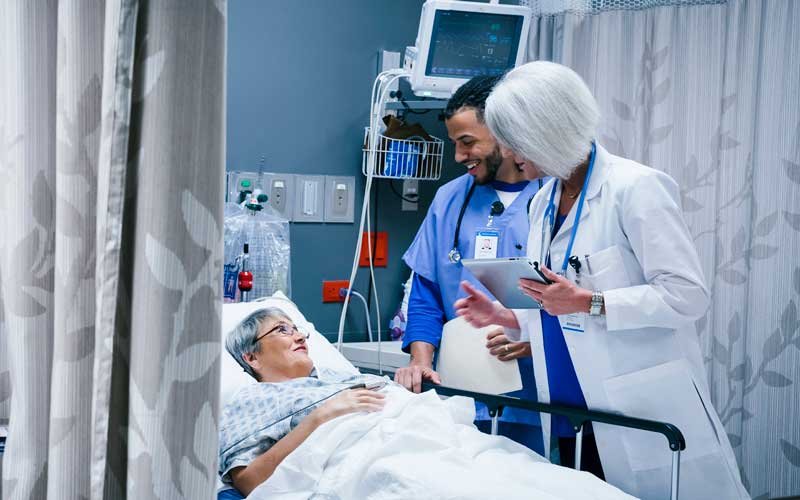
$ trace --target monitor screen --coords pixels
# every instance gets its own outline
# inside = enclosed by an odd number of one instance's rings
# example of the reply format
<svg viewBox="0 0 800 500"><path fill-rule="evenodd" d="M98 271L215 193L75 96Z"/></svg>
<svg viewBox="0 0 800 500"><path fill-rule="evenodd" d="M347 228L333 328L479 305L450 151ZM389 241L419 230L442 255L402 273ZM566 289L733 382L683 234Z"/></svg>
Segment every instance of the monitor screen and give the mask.
<svg viewBox="0 0 800 500"><path fill-rule="evenodd" d="M425 74L436 77L469 78L480 75L498 75L509 69L514 67L517 55L524 18L518 15L494 14L466 11L436 10Z"/></svg>

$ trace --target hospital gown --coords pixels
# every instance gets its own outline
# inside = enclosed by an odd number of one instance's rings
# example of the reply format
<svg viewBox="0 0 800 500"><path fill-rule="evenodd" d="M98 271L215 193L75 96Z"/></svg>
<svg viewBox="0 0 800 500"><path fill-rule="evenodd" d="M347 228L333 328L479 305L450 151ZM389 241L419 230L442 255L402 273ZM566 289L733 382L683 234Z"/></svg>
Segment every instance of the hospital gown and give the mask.
<svg viewBox="0 0 800 500"><path fill-rule="evenodd" d="M245 386L237 392L223 410L220 422L219 472L223 482L231 484L230 470L236 467L247 466L256 458L268 450L278 441L298 425L307 415L333 395L355 384L362 383L381 378L373 375L355 375L315 369L310 376L279 383L258 383ZM290 417L286 416L299 412Z"/></svg>

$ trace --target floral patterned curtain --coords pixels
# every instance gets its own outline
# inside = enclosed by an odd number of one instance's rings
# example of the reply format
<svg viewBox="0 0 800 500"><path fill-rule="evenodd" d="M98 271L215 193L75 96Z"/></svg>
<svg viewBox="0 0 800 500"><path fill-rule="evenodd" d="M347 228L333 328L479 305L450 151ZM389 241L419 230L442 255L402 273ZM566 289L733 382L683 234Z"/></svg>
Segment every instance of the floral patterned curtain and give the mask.
<svg viewBox="0 0 800 500"><path fill-rule="evenodd" d="M222 200L224 167L226 8L224 0L152 2L129 0L13 0L0 2L0 189L0 335L0 426L6 418L10 429L1 474L3 499L148 499L213 498L216 475L218 396Z"/></svg>

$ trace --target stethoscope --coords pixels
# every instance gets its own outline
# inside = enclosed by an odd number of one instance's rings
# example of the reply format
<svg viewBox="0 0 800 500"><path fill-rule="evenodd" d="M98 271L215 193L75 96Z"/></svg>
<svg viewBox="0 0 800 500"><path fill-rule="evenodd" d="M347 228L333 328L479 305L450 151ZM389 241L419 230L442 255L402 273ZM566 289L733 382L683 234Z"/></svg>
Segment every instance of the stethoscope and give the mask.
<svg viewBox="0 0 800 500"><path fill-rule="evenodd" d="M462 204L457 221L452 248L448 254L448 258L452 264L458 263L461 259L461 255L458 249L458 244L462 222L466 209L473 194L477 183L473 180L463 203Z"/></svg>
<svg viewBox="0 0 800 500"><path fill-rule="evenodd" d="M474 192L477 182L473 181L462 204L457 221L452 247L448 254L448 258L450 262L455 264L459 263L462 257L458 248L459 237L464 214ZM504 211L505 207L501 201L497 200L491 204L490 211L490 222L492 217L501 215ZM527 209L529 210L533 196L527 201ZM541 189L543 182L539 178L539 188Z"/></svg>
<svg viewBox="0 0 800 500"><path fill-rule="evenodd" d="M595 143L592 141L589 165L587 171L576 210L575 219L560 273L563 277L566 274L567 266L572 265L578 273L579 272L580 264L578 260L571 257L570 258L580 222L581 215L587 191L588 184L592 173L596 154L596 150ZM553 185L547 207L544 214L544 220L542 226L540 253L540 257L544 263L549 266L550 262L550 247L552 236L552 231L555 224L555 214L556 210L555 199L558 183L558 179L556 179ZM548 247L545 253L545 243Z"/></svg>

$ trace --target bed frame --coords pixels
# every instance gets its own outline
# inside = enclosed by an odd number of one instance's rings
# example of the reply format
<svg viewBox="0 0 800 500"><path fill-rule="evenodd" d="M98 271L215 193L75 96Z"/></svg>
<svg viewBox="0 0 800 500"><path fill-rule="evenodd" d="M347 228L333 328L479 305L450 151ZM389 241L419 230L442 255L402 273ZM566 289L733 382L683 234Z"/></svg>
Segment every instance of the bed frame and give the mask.
<svg viewBox="0 0 800 500"><path fill-rule="evenodd" d="M498 419L505 407L514 407L544 413L562 415L568 419L576 432L575 469L580 469L583 429L586 423L594 422L659 433L665 436L672 454L672 462L670 500L677 500L680 468L680 454L686 447L684 438L680 430L675 426L668 423L632 417L611 413L567 406L565 405L535 402L512 397L479 393L457 389L429 383L423 383L423 391L433 389L441 396L463 396L472 398L485 404L492 419L491 434L497 434L498 424Z"/></svg>
<svg viewBox="0 0 800 500"><path fill-rule="evenodd" d="M508 396L479 393L435 384L428 382L422 382L422 391L435 390L440 396L462 396L471 398L486 405L491 419L491 434L497 435L499 418L506 407L513 407L543 413L562 415L568 419L576 432L575 469L580 469L583 431L585 425L592 422L603 423L628 428L659 433L666 437L672 456L670 500L679 500L680 453L687 448L684 437L676 426L669 423L621 415L622 414L587 409L552 403L542 403ZM359 366L359 372L382 376L392 374L386 370L381 371Z"/></svg>

